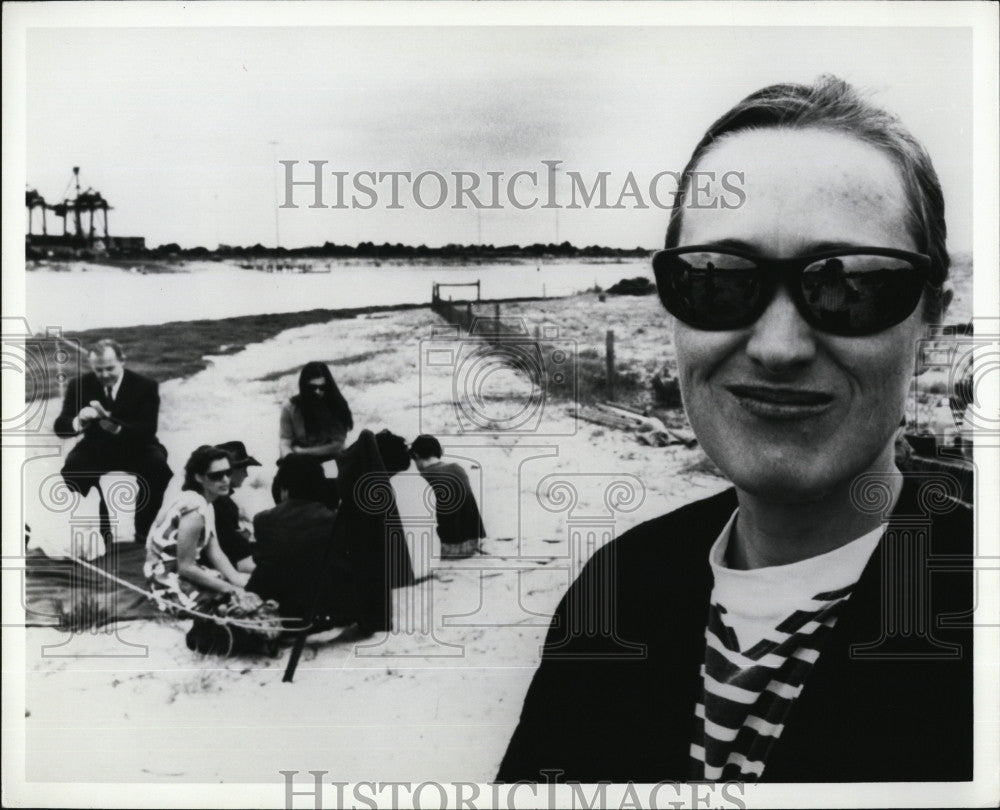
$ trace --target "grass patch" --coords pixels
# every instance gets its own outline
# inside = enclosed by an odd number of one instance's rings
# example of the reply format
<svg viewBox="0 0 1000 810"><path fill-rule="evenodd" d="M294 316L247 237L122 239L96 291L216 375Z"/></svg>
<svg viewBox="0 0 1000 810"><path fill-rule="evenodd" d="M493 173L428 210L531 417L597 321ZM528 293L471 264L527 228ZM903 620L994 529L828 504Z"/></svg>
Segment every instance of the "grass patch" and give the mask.
<svg viewBox="0 0 1000 810"><path fill-rule="evenodd" d="M339 319L349 319L374 312L428 309L426 304L404 304L345 309L317 309L300 312L274 313L209 320L181 321L162 324L104 328L63 333L65 339L85 350L99 339L112 338L125 347L128 368L161 382L192 375L208 367L205 355L236 354L250 344L261 342L289 329ZM45 369L44 377L25 389L28 400L58 396L58 383L52 356L55 352L52 339L39 337L26 341L25 350L37 367ZM87 369L86 357L69 350L69 378ZM330 364L356 362L358 358L343 358Z"/></svg>
<svg viewBox="0 0 1000 810"><path fill-rule="evenodd" d="M391 350L387 349L364 352L335 359L329 359L320 361L331 367L351 365L369 360L377 356L389 353ZM260 382L272 382L291 374L298 372L302 368L302 364L263 375L253 379Z"/></svg>

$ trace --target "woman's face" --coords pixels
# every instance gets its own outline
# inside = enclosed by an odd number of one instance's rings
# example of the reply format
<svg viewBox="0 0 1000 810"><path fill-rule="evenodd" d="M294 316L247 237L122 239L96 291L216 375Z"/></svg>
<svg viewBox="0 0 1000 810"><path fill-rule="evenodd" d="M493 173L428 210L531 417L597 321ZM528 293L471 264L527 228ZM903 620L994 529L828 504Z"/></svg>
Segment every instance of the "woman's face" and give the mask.
<svg viewBox="0 0 1000 810"><path fill-rule="evenodd" d="M901 419L915 363L915 343L924 331L920 305L906 321L872 336L843 337L816 331L805 322L782 286L762 316L748 328L726 331L704 331L676 322L675 341L682 394L689 419L707 454L739 488L770 500L791 502L818 498L867 470L892 470L894 434ZM789 257L844 245L917 250L908 231L905 193L897 169L885 154L847 134L817 129L765 130L740 132L724 139L699 162L699 172L744 172L746 200L739 208L685 208L679 245L728 243L770 257Z"/></svg>
<svg viewBox="0 0 1000 810"><path fill-rule="evenodd" d="M230 490L232 468L228 459L218 459L213 461L206 472L202 474L196 474L196 479L202 487L202 491L207 500L213 500L218 497L228 495Z"/></svg>
<svg viewBox="0 0 1000 810"><path fill-rule="evenodd" d="M325 378L321 376L310 379L307 381L306 386L307 392L312 396L319 398L323 398L328 390L328 384Z"/></svg>

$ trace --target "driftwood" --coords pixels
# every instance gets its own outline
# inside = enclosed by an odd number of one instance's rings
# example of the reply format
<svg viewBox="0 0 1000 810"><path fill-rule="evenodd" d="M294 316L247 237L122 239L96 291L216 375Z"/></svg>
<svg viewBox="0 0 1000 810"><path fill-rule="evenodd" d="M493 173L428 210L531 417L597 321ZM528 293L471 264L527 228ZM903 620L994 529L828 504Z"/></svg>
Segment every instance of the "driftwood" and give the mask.
<svg viewBox="0 0 1000 810"><path fill-rule="evenodd" d="M576 416L585 421L621 430L632 432L640 443L659 447L677 444L681 444L687 447L693 447L698 443L693 433L686 430L667 428L660 419L643 414L625 406L599 403L592 406L584 405L577 406Z"/></svg>

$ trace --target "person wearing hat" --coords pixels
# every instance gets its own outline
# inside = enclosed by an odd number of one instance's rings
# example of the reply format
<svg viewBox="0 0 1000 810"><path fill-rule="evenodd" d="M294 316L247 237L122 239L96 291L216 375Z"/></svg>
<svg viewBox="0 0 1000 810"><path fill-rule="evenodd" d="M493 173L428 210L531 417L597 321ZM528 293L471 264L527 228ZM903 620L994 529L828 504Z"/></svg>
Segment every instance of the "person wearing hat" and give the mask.
<svg viewBox="0 0 1000 810"><path fill-rule="evenodd" d="M239 441L227 441L216 446L229 455L232 471L229 494L216 499L213 503L217 533L220 547L238 571L251 574L256 566L252 554L253 549L252 540L253 535L249 519L242 515L240 507L232 498L233 492L243 484L247 477L249 466L263 466L254 457L249 455L243 442Z"/></svg>

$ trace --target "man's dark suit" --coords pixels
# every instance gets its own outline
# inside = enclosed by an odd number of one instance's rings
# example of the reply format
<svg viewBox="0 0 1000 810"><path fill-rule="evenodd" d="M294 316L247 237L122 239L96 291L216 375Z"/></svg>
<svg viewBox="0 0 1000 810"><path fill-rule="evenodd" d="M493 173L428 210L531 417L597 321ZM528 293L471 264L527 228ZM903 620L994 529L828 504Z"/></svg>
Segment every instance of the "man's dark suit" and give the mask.
<svg viewBox="0 0 1000 810"><path fill-rule="evenodd" d="M707 553L737 505L733 489L637 527L597 551L559 606L517 727L500 768L498 781L660 782L691 779L690 745L702 682L699 669L705 658L705 630L713 581ZM921 484L907 479L880 544L854 588L769 757L761 782L967 781L972 778L973 745L972 588L972 511L942 499L932 479ZM915 594L927 623L891 613ZM930 577L917 552L925 544L931 557L950 563ZM897 634L887 636L887 626L895 621ZM606 616L612 628L598 626Z"/></svg>
<svg viewBox="0 0 1000 810"><path fill-rule="evenodd" d="M72 423L80 410L94 400L99 401L121 427L121 432L113 434L101 428L96 419L87 425L80 440L67 457L61 473L68 487L85 495L96 485L103 474L114 470L136 474L141 488L135 514L136 542L143 542L162 503L164 492L173 474L166 462L167 453L156 437L160 401L157 382L125 369L116 398L111 402L96 374L89 373L71 381L67 389L61 412L55 422L55 432L64 438L78 435Z"/></svg>

